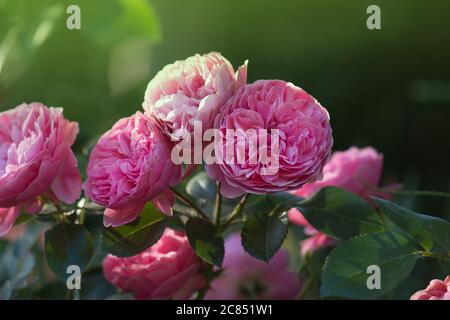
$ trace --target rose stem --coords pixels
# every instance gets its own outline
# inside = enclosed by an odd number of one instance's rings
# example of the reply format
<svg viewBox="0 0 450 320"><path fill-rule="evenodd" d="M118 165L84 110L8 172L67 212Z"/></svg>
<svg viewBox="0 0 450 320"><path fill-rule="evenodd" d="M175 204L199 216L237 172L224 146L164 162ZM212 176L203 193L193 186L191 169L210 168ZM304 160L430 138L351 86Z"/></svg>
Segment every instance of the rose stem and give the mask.
<svg viewBox="0 0 450 320"><path fill-rule="evenodd" d="M207 215L194 203L188 198L183 195L173 188L170 188L173 193L183 202L190 206L191 207L201 216L205 219L209 221L209 219Z"/></svg>
<svg viewBox="0 0 450 320"><path fill-rule="evenodd" d="M218 226L220 226L221 218L221 217L222 197L220 193L220 189L221 185L219 182L217 182L216 187L216 196L214 214L214 223Z"/></svg>
<svg viewBox="0 0 450 320"><path fill-rule="evenodd" d="M223 231L224 230L228 227L230 223L232 223L234 219L240 215L244 207L246 202L248 199L250 195L251 194L245 194L241 199L227 219L222 226Z"/></svg>

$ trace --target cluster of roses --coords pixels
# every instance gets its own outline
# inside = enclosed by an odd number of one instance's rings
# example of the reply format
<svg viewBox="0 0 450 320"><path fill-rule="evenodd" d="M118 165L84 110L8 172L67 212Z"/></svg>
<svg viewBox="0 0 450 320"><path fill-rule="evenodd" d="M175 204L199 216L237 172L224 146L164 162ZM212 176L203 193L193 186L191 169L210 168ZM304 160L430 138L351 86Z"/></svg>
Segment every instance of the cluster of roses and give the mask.
<svg viewBox="0 0 450 320"><path fill-rule="evenodd" d="M167 66L150 81L145 96L143 111L120 120L100 138L90 155L86 180L83 187L76 160L71 148L78 133L78 125L65 119L60 108L49 108L39 103L25 104L0 114L0 236L9 233L22 208L28 214L40 212L45 201L72 204L81 196L81 188L91 200L105 207L104 226L120 226L136 219L146 203L150 201L165 214L170 215L175 200L170 188L177 185L190 174L193 168L175 164L170 157L176 141L175 131L182 129L192 134L194 122L200 122L204 130L214 128L225 132L230 129L245 131L249 129L278 129L280 133L279 154L279 170L273 175L263 174L264 163L227 163L204 165L208 175L220 183L222 196L235 197L248 193L259 194L282 191L292 191L308 198L322 187L330 185L341 187L368 199L368 195L376 194L382 170L382 156L371 148L360 149L352 148L344 152L336 152L331 158L332 136L328 112L314 98L293 84L278 80L260 80L247 85L247 64L241 66L236 73L230 63L217 52L201 56L197 55ZM202 264L182 232L167 229L158 242L140 254L130 258L119 258L108 254L103 263L105 278L124 291L132 292L136 298L188 298L204 286L205 280L200 272ZM225 244L224 272L212 282L205 298L214 299L233 299L251 297L271 299L291 299L297 295L301 287L301 282L295 273L288 271L288 253L280 249L268 264L252 258L241 248L239 235L230 235ZM289 214L291 221L305 227L305 233L311 237L301 243L301 252L305 254L322 246L333 245L335 241L311 227L298 211L292 209ZM225 143L236 144L236 139Z"/></svg>

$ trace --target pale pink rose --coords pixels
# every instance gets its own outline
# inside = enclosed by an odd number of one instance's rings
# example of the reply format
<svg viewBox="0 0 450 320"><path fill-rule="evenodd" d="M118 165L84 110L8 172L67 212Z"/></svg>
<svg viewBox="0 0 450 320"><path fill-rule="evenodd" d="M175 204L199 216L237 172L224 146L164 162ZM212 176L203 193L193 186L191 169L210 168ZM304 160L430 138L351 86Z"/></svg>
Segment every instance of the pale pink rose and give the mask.
<svg viewBox="0 0 450 320"><path fill-rule="evenodd" d="M246 82L247 69L246 64L240 67L236 75L230 62L217 52L213 52L203 55L198 54L181 61L177 61L164 67L149 83L145 94L144 109L161 122L165 132L179 139L184 133L174 132L180 128L192 134L193 124L197 121L201 123L203 130L211 128L214 118L220 109L232 96L237 88Z"/></svg>
<svg viewBox="0 0 450 320"><path fill-rule="evenodd" d="M28 213L38 213L42 207L42 202L39 196L44 195L69 204L73 203L80 197L81 187L81 178L77 166L77 161L71 149L78 133L78 124L64 119L62 108L49 108L40 103L22 104L11 110L0 113L0 231L0 236L6 234L12 227L22 208Z"/></svg>
<svg viewBox="0 0 450 320"><path fill-rule="evenodd" d="M450 276L447 276L444 281L436 279L432 280L425 290L418 291L409 299L414 300L450 300Z"/></svg>
<svg viewBox="0 0 450 320"><path fill-rule="evenodd" d="M112 255L108 255L103 262L104 275L107 280L117 287L124 291L133 293L135 298L140 299L189 299L193 294L204 286L205 280L200 271L202 264L200 260L195 254L189 243L187 238L184 233L166 229L166 231L156 244L139 254L128 258L120 258Z"/></svg>
<svg viewBox="0 0 450 320"><path fill-rule="evenodd" d="M215 125L222 132L223 138L222 144L223 162L205 166L210 177L221 182L221 193L227 197L236 197L245 193L261 194L296 189L310 181L319 178L323 167L329 158L333 141L328 112L311 96L303 90L290 83L278 80L259 80L254 83L242 86L217 117ZM249 146L256 138L255 133L261 137L260 129L264 130L261 134L267 136L267 144L263 145L259 144L257 158L266 154L270 157L274 151L274 158L278 160L278 165L270 164L266 165L254 160L256 155L252 148L241 148L237 142L243 139ZM274 129L278 129L280 138L278 152L272 149L271 137ZM228 139L226 133L228 129L234 129L238 134L240 138ZM227 159L229 144L234 148L234 163Z"/></svg>
<svg viewBox="0 0 450 320"><path fill-rule="evenodd" d="M101 137L91 153L87 170L87 179L83 187L88 197L98 204L106 207L104 218L105 226L118 226L133 221L138 215L148 201L152 201L163 212L170 215L174 198L168 188L175 185L179 182L182 172L182 168L171 161L171 150L173 145L169 138L161 132L153 119L137 111L133 116L119 120L112 128Z"/></svg>
<svg viewBox="0 0 450 320"><path fill-rule="evenodd" d="M272 258L269 263L267 263L252 257L244 251L239 234L233 234L225 240L225 255L223 263L223 273L212 281L210 290L206 294L205 299L214 300L230 300L253 299L276 300L290 300L295 298L301 289L301 282L297 275L293 272L288 271L289 260L289 256L287 252L283 250L279 250Z"/></svg>
<svg viewBox="0 0 450 320"><path fill-rule="evenodd" d="M306 184L301 188L291 192L299 196L307 198L312 196L323 187L332 186L342 188L363 198L367 201L372 204L372 202L369 196L375 196L387 199L391 199L392 195L388 193L384 193L377 190L381 177L383 164L383 155L379 153L372 147L367 147L360 149L356 147L352 147L347 150L334 152L330 160L323 168L323 178ZM302 254L314 251L321 247L330 246L334 245L336 241L315 229L311 226L297 209L292 209L288 212L290 221L299 225L305 227L305 233L311 237L301 242L300 245ZM392 184L386 188L394 190L400 188L400 184Z"/></svg>

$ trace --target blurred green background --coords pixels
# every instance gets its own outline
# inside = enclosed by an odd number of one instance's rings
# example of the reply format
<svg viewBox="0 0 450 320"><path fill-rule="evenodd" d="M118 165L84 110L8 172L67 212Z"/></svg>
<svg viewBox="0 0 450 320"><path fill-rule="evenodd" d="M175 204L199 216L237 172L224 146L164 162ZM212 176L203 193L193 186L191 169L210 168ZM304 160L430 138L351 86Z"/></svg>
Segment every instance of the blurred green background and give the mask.
<svg viewBox="0 0 450 320"><path fill-rule="evenodd" d="M140 110L146 85L159 69L177 59L183 59L193 54L219 50L236 66L249 59L249 80L276 78L293 82L315 96L330 112L334 131L335 150L345 149L352 145L372 145L385 155L385 181L402 181L407 188L449 191L450 184L450 2L445 0L424 1L420 0L375 1L355 0L295 0L228 0L224 1L198 0L91 0L67 1L45 0L0 0L0 110L6 110L24 102L40 101L51 106L63 106L67 117L80 123L81 130L76 149L93 142L119 118ZM408 205L436 215L450 217L449 200L444 198L424 198ZM366 9L371 3L381 6L382 30L366 29ZM70 3L81 7L81 30L66 29L67 8ZM413 201L405 196L403 202Z"/></svg>

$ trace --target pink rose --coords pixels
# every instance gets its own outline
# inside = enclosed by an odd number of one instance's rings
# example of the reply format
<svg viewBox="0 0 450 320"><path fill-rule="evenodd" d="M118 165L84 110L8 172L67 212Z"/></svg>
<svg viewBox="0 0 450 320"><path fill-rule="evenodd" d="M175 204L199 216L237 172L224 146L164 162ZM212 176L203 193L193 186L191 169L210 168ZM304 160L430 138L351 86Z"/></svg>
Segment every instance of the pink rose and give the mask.
<svg viewBox="0 0 450 320"><path fill-rule="evenodd" d="M374 195L388 199L391 195L381 193L374 190L378 187L381 178L383 163L383 155L371 147L367 147L360 149L356 147L352 147L347 150L334 152L330 160L323 169L323 179L306 184L294 193L303 197L310 197L323 187L330 186L334 186L339 187L356 194L370 202L369 195ZM397 185L389 187L394 189L399 187Z"/></svg>
<svg viewBox="0 0 450 320"><path fill-rule="evenodd" d="M229 155L227 148L231 145L235 151L235 162L227 161L226 156L223 162L205 166L210 177L222 183L221 193L227 197L236 197L245 193L261 194L296 189L310 181L319 178L323 167L329 158L333 141L328 112L311 96L301 89L290 83L278 80L260 80L241 87L236 94L227 104L216 120L216 127L220 129L224 138L223 149L223 154ZM269 166L250 159L255 157L254 150L240 147L238 141L243 140L250 145L251 141L255 141L255 134L261 137L261 133L267 137L267 143L258 145L258 155L265 153L270 157L274 151L278 164L267 172ZM279 146L273 151L272 132L275 128L279 131ZM226 132L231 129L238 133L239 138L229 139Z"/></svg>
<svg viewBox="0 0 450 320"><path fill-rule="evenodd" d="M170 229L166 229L166 231L157 243L143 252L135 256L127 258L121 258L109 255L104 259L103 264L104 275L106 279L114 285L126 292L132 292L137 299L189 299L193 294L204 286L205 282L203 276L199 273L202 263L190 246L187 238L183 233L174 231Z"/></svg>
<svg viewBox="0 0 450 320"><path fill-rule="evenodd" d="M164 67L150 82L146 91L143 107L150 114L160 120L166 132L174 137L181 137L173 132L178 129L185 129L188 133L193 133L193 124L196 120L202 123L203 130L211 128L214 118L220 109L232 96L237 88L246 82L247 69L246 64L239 68L239 72L235 74L232 65L219 53L213 52L205 55L196 55L182 61L178 61Z"/></svg>
<svg viewBox="0 0 450 320"><path fill-rule="evenodd" d="M88 197L98 204L106 207L104 219L105 226L117 226L125 224L135 219L148 201L151 201L166 214L171 214L171 206L174 200L172 193L167 189L179 182L182 172L181 166L174 165L171 159L172 142L158 128L153 119L137 111L133 116L119 120L112 128L101 137L91 153L87 170L87 180L83 187Z"/></svg>
<svg viewBox="0 0 450 320"><path fill-rule="evenodd" d="M352 147L345 151L338 151L333 153L331 158L327 164L323 167L323 178L306 184L301 188L292 192L297 195L303 197L311 197L322 188L328 186L333 186L345 189L363 198L371 203L369 196L373 195L387 199L391 198L390 193L383 193L376 190L381 178L383 163L383 155L377 152L374 148L370 147L360 149ZM318 231L311 226L297 209L292 209L288 212L290 221L299 225L305 227L305 233L311 237L301 242L300 245L302 254L316 250L321 247L330 246L336 244L335 240ZM387 187L394 190L399 188L400 184L394 184Z"/></svg>
<svg viewBox="0 0 450 320"><path fill-rule="evenodd" d="M78 133L78 124L64 119L62 108L49 108L39 103L23 104L11 110L0 113L0 232L0 236L4 235L10 230L19 214L21 206L29 213L38 213L42 207L42 200L38 197L45 194L68 204L75 202L80 196L81 188L81 179L77 166L77 161L71 149Z"/></svg>
<svg viewBox="0 0 450 320"><path fill-rule="evenodd" d="M421 290L412 295L410 299L413 300L450 300L450 276L447 276L444 281L436 279L432 280L425 290Z"/></svg>
<svg viewBox="0 0 450 320"><path fill-rule="evenodd" d="M241 245L241 240L239 234L233 234L226 239L225 244L225 255L223 263L224 272L211 282L211 288L206 294L205 299L214 300L260 299L285 300L294 299L300 291L301 285L300 281L297 275L293 272L288 271L289 260L289 256L287 252L283 250L279 250L268 263L259 260L252 257L246 253Z"/></svg>

